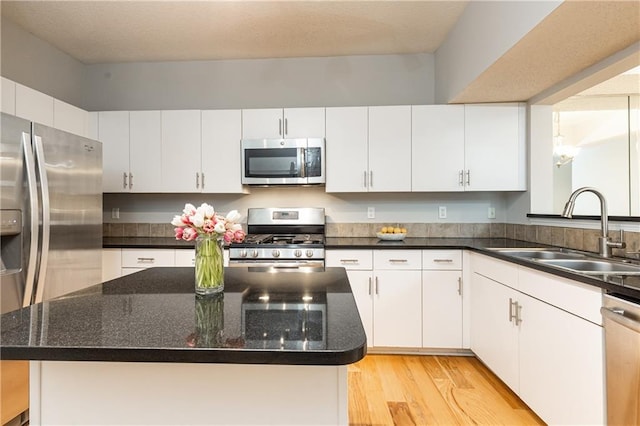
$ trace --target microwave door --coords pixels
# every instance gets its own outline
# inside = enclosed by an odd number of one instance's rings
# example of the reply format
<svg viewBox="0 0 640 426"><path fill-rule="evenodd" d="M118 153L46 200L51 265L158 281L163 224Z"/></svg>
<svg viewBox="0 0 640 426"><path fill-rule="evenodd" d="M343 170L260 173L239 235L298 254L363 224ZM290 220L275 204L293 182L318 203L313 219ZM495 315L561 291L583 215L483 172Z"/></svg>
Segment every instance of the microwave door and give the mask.
<svg viewBox="0 0 640 426"><path fill-rule="evenodd" d="M325 140L321 138L309 138L307 141L307 148L305 151L305 174L307 183L312 184L321 184L325 183L325 161L324 163Z"/></svg>
<svg viewBox="0 0 640 426"><path fill-rule="evenodd" d="M242 154L243 168L242 183L259 185L280 184L303 184L307 182L303 175L303 166L304 150L306 146L306 139L281 139L277 140L242 140Z"/></svg>

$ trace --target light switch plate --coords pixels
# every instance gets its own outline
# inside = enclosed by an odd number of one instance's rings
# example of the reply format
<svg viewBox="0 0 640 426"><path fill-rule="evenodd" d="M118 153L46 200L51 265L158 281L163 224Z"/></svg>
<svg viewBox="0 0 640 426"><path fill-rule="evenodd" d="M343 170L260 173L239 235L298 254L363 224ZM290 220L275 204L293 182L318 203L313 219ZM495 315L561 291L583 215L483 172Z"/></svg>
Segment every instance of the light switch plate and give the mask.
<svg viewBox="0 0 640 426"><path fill-rule="evenodd" d="M111 217L113 219L119 219L120 217L120 215L119 208L112 208Z"/></svg>
<svg viewBox="0 0 640 426"><path fill-rule="evenodd" d="M488 210L488 218L491 219L495 219L496 217L496 212L494 207L489 207Z"/></svg>
<svg viewBox="0 0 640 426"><path fill-rule="evenodd" d="M368 207L367 212L367 216L370 220L371 219L375 218L375 208L373 207Z"/></svg>

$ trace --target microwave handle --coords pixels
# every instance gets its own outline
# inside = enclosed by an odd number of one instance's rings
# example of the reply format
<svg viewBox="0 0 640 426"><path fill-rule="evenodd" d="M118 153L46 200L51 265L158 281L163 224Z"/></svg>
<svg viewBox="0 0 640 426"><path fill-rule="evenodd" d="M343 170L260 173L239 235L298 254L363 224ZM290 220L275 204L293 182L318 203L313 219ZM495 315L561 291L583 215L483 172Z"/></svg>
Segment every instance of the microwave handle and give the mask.
<svg viewBox="0 0 640 426"><path fill-rule="evenodd" d="M304 148L301 148L301 167L300 172L301 176L299 177L305 178L307 177L306 164L306 151L308 151Z"/></svg>

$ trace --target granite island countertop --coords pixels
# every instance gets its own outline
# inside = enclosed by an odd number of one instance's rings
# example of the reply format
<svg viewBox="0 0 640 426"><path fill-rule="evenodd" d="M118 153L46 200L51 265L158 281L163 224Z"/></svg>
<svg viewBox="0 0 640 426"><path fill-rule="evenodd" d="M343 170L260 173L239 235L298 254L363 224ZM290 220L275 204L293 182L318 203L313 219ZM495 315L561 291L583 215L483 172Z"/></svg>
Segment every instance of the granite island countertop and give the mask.
<svg viewBox="0 0 640 426"><path fill-rule="evenodd" d="M196 297L194 291L194 271L192 267L175 268L153 268L90 287L84 290L2 315L1 320L0 348L2 359L31 360L159 362L309 365L344 365L359 361L366 353L366 337L345 270L341 268L329 268L316 272L285 272L276 274L245 268L226 268L225 273L225 291L217 296L204 298ZM300 324L306 320L307 332L300 332Z"/></svg>

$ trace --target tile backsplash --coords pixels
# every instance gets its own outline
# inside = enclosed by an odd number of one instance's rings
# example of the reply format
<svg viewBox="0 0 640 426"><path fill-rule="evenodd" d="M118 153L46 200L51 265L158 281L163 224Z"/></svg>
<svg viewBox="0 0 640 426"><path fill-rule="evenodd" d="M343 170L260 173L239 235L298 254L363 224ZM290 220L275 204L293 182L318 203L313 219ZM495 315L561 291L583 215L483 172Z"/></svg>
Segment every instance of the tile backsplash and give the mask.
<svg viewBox="0 0 640 426"><path fill-rule="evenodd" d="M393 225L407 228L409 236L421 238L506 238L593 252L598 252L598 238L600 231L596 229L570 228L553 226L515 224L495 223L402 223ZM108 237L174 237L174 227L167 223L103 223L103 236ZM386 224L380 223L327 223L326 237L373 237L380 228ZM623 249L614 249L614 255L635 258L640 256L631 252L640 252L640 232L625 232L624 237L627 247ZM610 231L609 236L615 241L619 241L620 237L619 231Z"/></svg>

